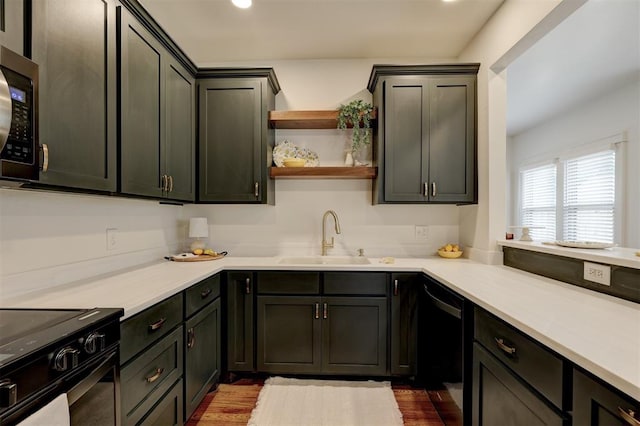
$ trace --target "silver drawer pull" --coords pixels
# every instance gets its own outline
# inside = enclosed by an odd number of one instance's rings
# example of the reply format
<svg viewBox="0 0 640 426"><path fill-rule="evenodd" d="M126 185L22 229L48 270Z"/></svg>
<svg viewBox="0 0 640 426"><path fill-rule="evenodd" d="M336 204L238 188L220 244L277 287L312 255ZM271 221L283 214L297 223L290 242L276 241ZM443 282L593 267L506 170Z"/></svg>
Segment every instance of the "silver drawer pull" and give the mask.
<svg viewBox="0 0 640 426"><path fill-rule="evenodd" d="M200 293L201 298L203 299L207 297L211 294L212 290L209 288L204 290Z"/></svg>
<svg viewBox="0 0 640 426"><path fill-rule="evenodd" d="M396 280L398 279L394 280L394 286L393 295L396 296L398 295L398 280Z"/></svg>
<svg viewBox="0 0 640 426"><path fill-rule="evenodd" d="M246 278L245 283L245 292L246 294L250 294L251 293L251 289L250 282L251 282L250 278Z"/></svg>
<svg viewBox="0 0 640 426"><path fill-rule="evenodd" d="M153 375L146 377L145 378L146 382L148 383L152 383L156 381L162 374L164 372L164 368L156 368L156 369Z"/></svg>
<svg viewBox="0 0 640 426"><path fill-rule="evenodd" d="M315 319L319 319L319 303L315 303L315 313L314 317Z"/></svg>
<svg viewBox="0 0 640 426"><path fill-rule="evenodd" d="M494 338L495 341L498 347L499 348L509 356L513 356L516 352L516 348L507 345L502 338Z"/></svg>
<svg viewBox="0 0 640 426"><path fill-rule="evenodd" d="M323 319L327 319L328 317L328 305L329 304L325 303L323 305Z"/></svg>
<svg viewBox="0 0 640 426"><path fill-rule="evenodd" d="M639 426L640 424L640 420L638 420L635 416L635 412L631 409L626 409L626 410L619 406L618 407L618 411L623 420L628 424L634 426Z"/></svg>
<svg viewBox="0 0 640 426"><path fill-rule="evenodd" d="M161 318L161 319L154 323L149 325L148 327L149 331L155 331L159 329L163 326L166 321L166 318Z"/></svg>

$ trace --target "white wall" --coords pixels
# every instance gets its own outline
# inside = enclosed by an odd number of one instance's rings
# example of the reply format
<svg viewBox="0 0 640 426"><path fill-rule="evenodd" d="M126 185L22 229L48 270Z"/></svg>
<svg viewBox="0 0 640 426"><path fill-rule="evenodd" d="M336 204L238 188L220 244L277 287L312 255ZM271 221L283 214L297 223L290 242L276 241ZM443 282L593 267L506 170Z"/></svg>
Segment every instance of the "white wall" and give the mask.
<svg viewBox="0 0 640 426"><path fill-rule="evenodd" d="M180 246L185 237L185 223L181 220L183 207L160 205L155 201L138 200L113 197L11 189L0 189L0 298L8 297L34 289L53 286L160 259ZM116 248L107 251L106 228L116 228Z"/></svg>
<svg viewBox="0 0 640 426"><path fill-rule="evenodd" d="M358 248L364 248L367 256L428 256L444 243L458 241L458 210L456 206L371 205L371 180L322 179L318 180L276 180L276 206L236 205L200 205L187 207L189 215L202 215L208 217L211 233L210 243L216 249L229 250L232 255L320 254L322 215L328 209L336 210L340 220L343 234L335 236L330 223L328 236L335 237L335 247L329 254L355 254ZM403 63L403 61L377 60L317 60L230 64L240 66L273 66L283 91L276 97L276 110L312 110L335 109L341 104L357 98L370 102L371 94L365 89L374 63ZM322 165L338 165L344 162L344 151L349 143L349 135L336 130L276 130L276 141L287 140L318 153ZM429 225L429 237L425 240L415 238L415 225ZM415 58L404 63L425 63L452 62L447 60ZM221 64L205 64L212 67Z"/></svg>
<svg viewBox="0 0 640 426"><path fill-rule="evenodd" d="M511 182L510 224L515 224L517 204L518 172L519 167L538 161L553 158L570 149L623 133L627 134L626 154L623 160L626 176L625 201L624 205L626 224L622 245L632 247L640 247L640 224L638 220L640 216L640 171L638 167L640 163L640 74L635 80L616 88L601 96L512 137L508 162L510 170L509 177Z"/></svg>
<svg viewBox="0 0 640 426"><path fill-rule="evenodd" d="M459 60L465 62L478 62L482 64L478 74L478 154L479 204L460 207L460 242L466 247L471 247L468 251L471 258L486 263L501 263L501 255L495 241L504 238L506 229L506 75L504 70L507 65L579 7L585 0L507 0L459 56Z"/></svg>

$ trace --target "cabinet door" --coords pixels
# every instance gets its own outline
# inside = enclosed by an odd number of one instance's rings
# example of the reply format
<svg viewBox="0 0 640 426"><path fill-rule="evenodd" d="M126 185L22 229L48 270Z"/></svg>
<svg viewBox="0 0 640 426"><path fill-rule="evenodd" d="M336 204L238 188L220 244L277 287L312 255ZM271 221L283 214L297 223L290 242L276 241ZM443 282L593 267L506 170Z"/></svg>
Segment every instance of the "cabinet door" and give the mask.
<svg viewBox="0 0 640 426"><path fill-rule="evenodd" d="M321 366L321 315L320 298L316 296L258 296L257 307L257 368L259 372L282 373L319 373Z"/></svg>
<svg viewBox="0 0 640 426"><path fill-rule="evenodd" d="M428 153L429 187L429 202L457 203L468 202L474 202L475 193L475 77L459 76L450 77L435 77L429 78L428 94L429 112L429 149Z"/></svg>
<svg viewBox="0 0 640 426"><path fill-rule="evenodd" d="M227 275L227 345L228 367L228 371L254 371L254 341L253 308L253 293L254 287L252 274L243 272L229 272Z"/></svg>
<svg viewBox="0 0 640 426"><path fill-rule="evenodd" d="M391 291L391 374L412 376L416 374L418 313L418 298L420 282L418 274L408 274L399 273L392 274Z"/></svg>
<svg viewBox="0 0 640 426"><path fill-rule="evenodd" d="M0 11L2 18L0 21L0 45L1 45L19 54L24 55L24 5L23 0L4 0L0 2Z"/></svg>
<svg viewBox="0 0 640 426"><path fill-rule="evenodd" d="M221 355L220 340L220 298L216 300L190 319L185 322L185 378L185 420L190 417L211 387L218 380L220 373L220 359Z"/></svg>
<svg viewBox="0 0 640 426"><path fill-rule="evenodd" d="M427 93L428 89L425 78L390 78L384 82L384 165L385 169L384 184L384 201L389 202L423 202L427 201L424 188L428 164L426 160L429 154L428 147L429 127L429 106Z"/></svg>
<svg viewBox="0 0 640 426"><path fill-rule="evenodd" d="M540 399L520 381L503 365L479 345L474 342L473 361L473 379L472 404L473 408L472 421L473 426L487 425L531 425L563 425L563 418Z"/></svg>
<svg viewBox="0 0 640 426"><path fill-rule="evenodd" d="M160 86L163 79L162 48L158 41L137 21L121 7L119 7L120 54L121 60L121 150L120 155L121 177L121 192L136 195L160 197L163 195L161 179L161 121L164 89Z"/></svg>
<svg viewBox="0 0 640 426"><path fill-rule="evenodd" d="M163 148L164 168L163 174L166 174L169 178L167 197L172 199L184 201L195 201L195 81L183 67L167 54L165 78L165 88L166 92L165 105L165 144Z"/></svg>
<svg viewBox="0 0 640 426"><path fill-rule="evenodd" d="M184 424L183 411L183 403L182 380L179 380L168 393L164 395L162 399L143 420L141 424L152 426L181 426Z"/></svg>
<svg viewBox="0 0 640 426"><path fill-rule="evenodd" d="M214 202L258 203L266 199L266 189L262 177L263 172L262 161L262 128L266 126L262 112L263 81L257 79L234 78L236 79L217 79L205 80L199 83L199 163L200 167L199 186L199 201Z"/></svg>
<svg viewBox="0 0 640 426"><path fill-rule="evenodd" d="M322 372L332 374L348 374L381 375L387 375L387 299L378 297L327 297L323 300L322 313Z"/></svg>
<svg viewBox="0 0 640 426"><path fill-rule="evenodd" d="M573 379L573 424L598 426L627 424L633 425L640 423L640 402L624 395L605 386L578 370L574 370Z"/></svg>
<svg viewBox="0 0 640 426"><path fill-rule="evenodd" d="M33 27L32 58L39 66L39 96L40 144L47 144L49 156L48 171L40 173L40 181L48 184L94 190L115 191L117 183L116 146L116 106L117 98L116 75L116 32L115 2L111 0L58 0L32 2Z"/></svg>

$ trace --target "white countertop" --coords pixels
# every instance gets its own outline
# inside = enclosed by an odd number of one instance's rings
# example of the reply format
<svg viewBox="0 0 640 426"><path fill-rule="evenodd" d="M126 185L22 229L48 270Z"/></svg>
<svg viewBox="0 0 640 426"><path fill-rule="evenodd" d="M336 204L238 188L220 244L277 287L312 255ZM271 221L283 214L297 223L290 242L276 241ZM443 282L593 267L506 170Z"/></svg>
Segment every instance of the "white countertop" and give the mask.
<svg viewBox="0 0 640 426"><path fill-rule="evenodd" d="M573 362L640 401L640 304L619 299L508 267L481 264L465 259L396 259L394 264L380 263L379 259L371 259L372 265L281 265L278 257L228 257L223 259L209 262L163 262L121 272L94 280L78 282L1 302L4 307L65 308L120 307L125 310L125 319L213 274L225 270L307 270L394 271L423 272L437 279L471 301L510 323Z"/></svg>

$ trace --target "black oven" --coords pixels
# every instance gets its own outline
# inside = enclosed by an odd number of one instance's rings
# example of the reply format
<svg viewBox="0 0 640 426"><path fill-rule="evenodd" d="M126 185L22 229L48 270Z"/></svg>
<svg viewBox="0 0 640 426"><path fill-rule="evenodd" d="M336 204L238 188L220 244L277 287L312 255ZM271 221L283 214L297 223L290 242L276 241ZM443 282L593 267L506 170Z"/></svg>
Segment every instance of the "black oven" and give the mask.
<svg viewBox="0 0 640 426"><path fill-rule="evenodd" d="M68 401L71 425L120 425L119 388L119 319L124 312L120 309L57 310L1 309L0 317L0 425L12 425L21 422L59 396L65 394Z"/></svg>

